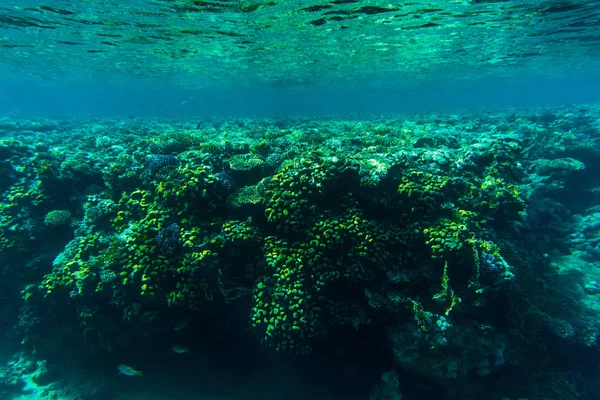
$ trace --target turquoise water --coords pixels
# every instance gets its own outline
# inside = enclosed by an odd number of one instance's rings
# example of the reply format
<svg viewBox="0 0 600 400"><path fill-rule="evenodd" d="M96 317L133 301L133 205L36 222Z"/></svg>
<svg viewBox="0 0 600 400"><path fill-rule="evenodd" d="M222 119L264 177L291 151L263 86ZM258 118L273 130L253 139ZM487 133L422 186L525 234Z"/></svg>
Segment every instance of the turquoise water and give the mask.
<svg viewBox="0 0 600 400"><path fill-rule="evenodd" d="M2 2L2 42L3 90L0 105L9 112L66 113L157 115L221 115L293 113L395 112L482 106L515 106L583 102L598 99L598 4L593 1L419 1L394 4L358 1L304 2L184 1L138 1L118 2L94 1Z"/></svg>
<svg viewBox="0 0 600 400"><path fill-rule="evenodd" d="M0 400L180 400L409 400L413 399L600 400L600 3L593 1L460 1L367 2L359 0L305 1L6 1L0 7Z"/></svg>

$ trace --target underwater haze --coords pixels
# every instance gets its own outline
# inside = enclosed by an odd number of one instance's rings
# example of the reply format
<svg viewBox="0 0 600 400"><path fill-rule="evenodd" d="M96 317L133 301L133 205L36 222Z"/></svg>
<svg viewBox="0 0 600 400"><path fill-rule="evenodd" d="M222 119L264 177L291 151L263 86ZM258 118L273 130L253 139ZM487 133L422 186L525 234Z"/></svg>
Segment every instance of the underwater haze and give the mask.
<svg viewBox="0 0 600 400"><path fill-rule="evenodd" d="M2 87L0 111L33 114L142 115L258 115L398 112L480 107L562 104L597 100L599 88L598 26L599 8L596 1L421 1L396 3L353 1L283 1L277 2L168 0L115 2L97 1L9 1L4 1L1 10Z"/></svg>
<svg viewBox="0 0 600 400"><path fill-rule="evenodd" d="M391 2L356 0L291 1L175 0L3 0L0 9L0 400L600 400L600 1L542 1L470 0Z"/></svg>

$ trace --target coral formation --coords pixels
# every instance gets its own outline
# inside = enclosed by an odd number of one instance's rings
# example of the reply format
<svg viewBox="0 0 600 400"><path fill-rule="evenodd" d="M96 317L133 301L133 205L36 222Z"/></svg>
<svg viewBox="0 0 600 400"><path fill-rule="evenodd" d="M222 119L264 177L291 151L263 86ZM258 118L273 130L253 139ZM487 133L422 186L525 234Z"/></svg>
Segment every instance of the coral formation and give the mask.
<svg viewBox="0 0 600 400"><path fill-rule="evenodd" d="M596 339L600 326L588 310L596 307L599 276L591 270L575 289L558 278L570 271L555 238L561 233L582 260L599 265L597 190L599 183L586 166L600 161L596 146L588 149L585 160L557 148L565 139L537 136L538 147L526 147L528 124L518 132L490 134L492 126L513 124L508 116L480 117L477 128L470 128L473 117L430 128L415 120L320 121L292 120L284 128L266 120L254 126L225 122L200 136L176 126L149 140L125 132L118 142L96 134L96 157L87 154L89 139L73 143L69 154L48 135L47 151L31 150L26 136L1 142L0 154L16 171L6 181L0 204L0 246L5 278L21 274L23 306L16 328L41 355L50 353L38 333L59 320L65 328L54 339L82 343L93 352L109 352L166 337L185 328L201 338L206 330L244 320L241 330L281 357L302 360L337 344L347 352L367 337L385 344L375 350L392 360L377 373L371 398L399 398L411 390L405 372L445 389L476 375L483 386L495 386L486 377L512 373L505 368L541 370L550 362L560 376L559 357L544 349L554 340L568 347L600 351ZM566 200L565 190L587 191L571 203ZM530 392L553 393L532 378ZM589 178L583 190L581 176ZM37 248L38 258L28 257ZM576 228L565 229L569 220ZM124 143L117 152L114 143Z"/></svg>

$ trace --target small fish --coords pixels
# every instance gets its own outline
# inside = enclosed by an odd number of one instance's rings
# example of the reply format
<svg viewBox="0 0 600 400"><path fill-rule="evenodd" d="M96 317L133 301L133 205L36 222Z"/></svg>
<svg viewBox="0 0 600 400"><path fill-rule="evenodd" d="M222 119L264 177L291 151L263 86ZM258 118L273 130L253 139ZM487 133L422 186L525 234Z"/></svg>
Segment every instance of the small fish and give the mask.
<svg viewBox="0 0 600 400"><path fill-rule="evenodd" d="M173 345L172 348L173 351L179 354L189 353L189 348L183 346L177 345Z"/></svg>
<svg viewBox="0 0 600 400"><path fill-rule="evenodd" d="M130 366L122 364L118 366L119 374L130 376L138 376L143 377L143 374L139 371Z"/></svg>
<svg viewBox="0 0 600 400"><path fill-rule="evenodd" d="M188 320L185 320L180 322L174 327L175 332L176 331L180 331L184 329L188 326L189 322Z"/></svg>
<svg viewBox="0 0 600 400"><path fill-rule="evenodd" d="M181 102L180 104L183 105L187 103L192 100L196 99L196 98L200 96L197 95L195 95Z"/></svg>

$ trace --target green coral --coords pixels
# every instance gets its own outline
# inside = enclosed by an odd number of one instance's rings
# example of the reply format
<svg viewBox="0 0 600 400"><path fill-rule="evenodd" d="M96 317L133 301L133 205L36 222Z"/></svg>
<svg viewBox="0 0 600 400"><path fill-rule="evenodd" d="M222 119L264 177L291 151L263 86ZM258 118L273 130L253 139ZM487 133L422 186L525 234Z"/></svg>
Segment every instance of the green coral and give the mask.
<svg viewBox="0 0 600 400"><path fill-rule="evenodd" d="M168 309L201 314L217 296L228 302L247 295L252 297L251 322L266 344L281 352L304 354L310 352L314 340L325 335L333 321L347 321L343 311L351 299L337 293L356 294L357 288L380 285L392 276L421 269L427 271L423 279L439 282L434 285L412 282L406 290L421 288L415 293L400 293L391 298L372 290L368 303L373 313L396 312L401 308L411 313L421 329L426 330L433 311L449 314L464 297L457 288L466 291L466 278L481 285L478 268L483 252L490 253L500 261L499 250L489 241L473 238L485 236L484 226L500 212L509 212L506 203L521 204L516 187L494 176L494 170L486 170L486 175L456 181L446 175L409 168L402 162L377 170L382 176L366 185L361 177L366 165L378 168L372 161L344 159L316 154L283 162L278 172L254 185L243 186L225 199L210 166L195 159L135 190L125 192L110 208L111 231L102 237L86 236L79 238L71 255L65 256L45 278L41 288L46 294L69 293L87 298L93 294L110 298L126 320L152 321L168 318ZM261 156L243 154L229 159L253 169L264 162ZM173 232L168 253L157 242L158 234L168 228ZM474 276L453 275L452 267L473 264ZM475 284L468 290L479 290Z"/></svg>
<svg viewBox="0 0 600 400"><path fill-rule="evenodd" d="M436 211L435 206L440 203L442 198L448 194L448 189L449 177L420 171L411 171L401 178L401 182L398 187L398 192L402 195L403 201L406 205L408 211L410 207L410 213L415 215L415 217L421 218Z"/></svg>
<svg viewBox="0 0 600 400"><path fill-rule="evenodd" d="M264 202L265 196L265 189L263 185L257 184L258 185L245 186L237 190L231 195L228 197L227 202L230 207L235 208L240 208L250 206L260 205Z"/></svg>
<svg viewBox="0 0 600 400"><path fill-rule="evenodd" d="M443 218L438 221L438 225L426 228L423 231L426 240L425 244L431 247L433 258L440 258L447 259L451 254L461 250L463 247L463 243L466 241L468 232L466 224L456 222L446 218Z"/></svg>
<svg viewBox="0 0 600 400"><path fill-rule="evenodd" d="M447 316L461 300L455 293L450 284L450 280L448 274L448 262L445 262L441 281L441 286L440 291L433 296L433 300L439 303L444 305L445 309L444 312Z"/></svg>
<svg viewBox="0 0 600 400"><path fill-rule="evenodd" d="M183 131L176 131L167 133L161 135L148 141L148 148L151 153L158 154L163 154L167 155L176 153L180 153L185 151L200 147L203 142L202 138L196 134Z"/></svg>
<svg viewBox="0 0 600 400"><path fill-rule="evenodd" d="M319 215L311 227L307 227L301 240L291 242L272 236L268 237L265 243L266 260L272 274L261 279L254 292L253 325L264 328L266 343L281 351L303 353L310 351L310 341L319 334L326 323L322 320L322 310L326 304L328 286L334 282L341 281L351 284L371 280L383 272L383 266L399 262L402 252L401 244L404 236L402 230L392 225L366 220L351 197L341 202L346 212L335 217L327 213Z"/></svg>
<svg viewBox="0 0 600 400"><path fill-rule="evenodd" d="M214 239L210 229L217 231L218 223L205 225L198 220L198 216L203 216L210 212L212 201L218 199L214 194L214 177L203 167L193 167L186 165L178 169L178 175L166 182L157 182L152 189L139 189L122 195L116 207L115 214L111 221L115 234L104 239L106 244L90 254L87 238L82 239L81 248L67 261L56 266L51 274L47 275L42 285L47 295L58 289L78 294L103 293L109 295L123 308L124 318L145 315L146 310L142 309L134 313L128 303L134 298L150 306L156 300L155 307L162 302L168 306L185 308L194 312L214 297L206 279L199 279L198 275L213 267L222 242ZM182 251L177 254L163 254L155 239L159 231L170 224L173 215L183 215L178 241ZM102 276L117 276L109 284Z"/></svg>
<svg viewBox="0 0 600 400"><path fill-rule="evenodd" d="M33 235L33 225L27 221L27 215L38 215L40 209L47 200L46 191L38 173L35 163L23 167L22 178L14 183L5 191L0 196L0 254L7 255L15 252L26 251L29 240ZM49 161L46 165L51 169L51 164ZM43 214L39 217L42 218Z"/></svg>
<svg viewBox="0 0 600 400"><path fill-rule="evenodd" d="M340 174L342 162L336 159L325 160L316 158L315 159L301 158L284 164L278 173L273 175L266 183L266 189L265 215L270 223L276 224L278 229L286 231L300 231L313 221L313 217L317 214L317 207L325 200L325 190L334 178Z"/></svg>
<svg viewBox="0 0 600 400"><path fill-rule="evenodd" d="M201 165L197 166L187 164L178 168L177 173L172 175L169 180L158 182L155 189L159 201L167 207L177 210L178 215L184 216L187 215L202 215L210 211L215 207L214 201L218 191L216 180L207 167Z"/></svg>
<svg viewBox="0 0 600 400"><path fill-rule="evenodd" d="M252 153L250 154L244 154L236 155L232 156L229 160L229 164L232 171L249 171L261 168L265 163L264 158L259 154Z"/></svg>
<svg viewBox="0 0 600 400"><path fill-rule="evenodd" d="M55 259L53 272L45 276L40 286L41 290L45 295L49 295L57 291L68 292L66 293L81 295L87 292L93 293L98 287L98 283L95 279L95 272L101 261L95 257L99 250L105 247L96 235L91 234L81 237L77 237L68 244L64 252Z"/></svg>
<svg viewBox="0 0 600 400"><path fill-rule="evenodd" d="M52 210L46 214L44 221L45 224L50 227L56 227L66 225L70 222L71 216L71 212L68 210Z"/></svg>

